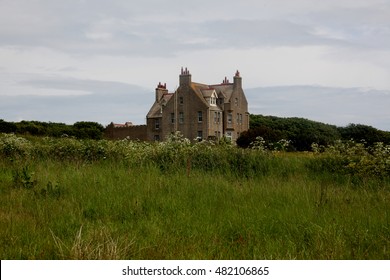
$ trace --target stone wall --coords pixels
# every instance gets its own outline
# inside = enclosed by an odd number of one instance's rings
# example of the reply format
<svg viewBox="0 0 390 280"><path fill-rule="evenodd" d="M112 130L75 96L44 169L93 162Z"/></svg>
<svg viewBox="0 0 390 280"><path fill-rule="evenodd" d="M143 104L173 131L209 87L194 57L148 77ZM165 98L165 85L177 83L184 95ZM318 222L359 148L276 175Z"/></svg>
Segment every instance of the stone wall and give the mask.
<svg viewBox="0 0 390 280"><path fill-rule="evenodd" d="M139 125L120 127L116 127L112 122L106 129L105 133L105 137L109 139L118 140L124 139L126 138L132 140L140 140L144 141L147 140L147 126L145 125Z"/></svg>

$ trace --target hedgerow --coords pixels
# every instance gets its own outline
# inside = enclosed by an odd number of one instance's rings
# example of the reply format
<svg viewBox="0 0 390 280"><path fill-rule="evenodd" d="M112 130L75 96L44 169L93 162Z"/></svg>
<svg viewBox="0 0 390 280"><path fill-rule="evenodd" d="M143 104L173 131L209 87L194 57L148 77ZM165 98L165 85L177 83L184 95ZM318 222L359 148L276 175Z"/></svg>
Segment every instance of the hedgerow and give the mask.
<svg viewBox="0 0 390 280"><path fill-rule="evenodd" d="M191 142L179 133L171 135L165 142L148 142L124 140L119 141L101 140L87 140L71 138L51 138L47 137L31 140L11 134L1 134L0 139L0 155L11 160L49 159L53 160L85 162L102 161L119 161L129 166L155 166L165 172L174 172L187 169L187 173L194 169L210 172L228 173L236 176L251 177L267 173L270 169L280 159L274 156L286 150L289 144L286 140L279 141L279 147L271 149L265 145L263 138L259 137L250 145L250 149L242 149L225 142L220 143L211 141ZM349 175L362 178L367 177L383 179L390 177L390 145L386 145L380 142L370 146L364 143L351 141L338 141L334 144L326 147L316 144L312 145L314 157L307 163L308 169L317 172L330 172L336 174Z"/></svg>

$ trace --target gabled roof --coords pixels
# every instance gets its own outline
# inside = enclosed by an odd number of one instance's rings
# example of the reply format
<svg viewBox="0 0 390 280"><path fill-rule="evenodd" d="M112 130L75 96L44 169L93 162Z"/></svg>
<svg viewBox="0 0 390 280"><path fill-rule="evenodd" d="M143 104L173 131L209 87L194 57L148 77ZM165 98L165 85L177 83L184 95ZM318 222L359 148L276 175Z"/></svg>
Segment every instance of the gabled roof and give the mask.
<svg viewBox="0 0 390 280"><path fill-rule="evenodd" d="M204 98L209 98L214 91L215 91L218 97L220 98L224 98L226 103L226 101L229 103L233 92L233 88L234 84L232 83L226 83L214 85L209 85L197 83L192 82L191 85L192 88L198 96L199 98L203 100L205 104L209 106L208 102Z"/></svg>
<svg viewBox="0 0 390 280"><path fill-rule="evenodd" d="M217 92L218 96L223 95L224 98L228 101L230 101L233 91L233 84L222 84L218 85L212 85L212 86L215 90Z"/></svg>
<svg viewBox="0 0 390 280"><path fill-rule="evenodd" d="M202 93L204 98L210 98L213 94L215 91L214 89L205 89L201 90Z"/></svg>
<svg viewBox="0 0 390 280"><path fill-rule="evenodd" d="M160 117L162 116L161 111L162 106L166 104L170 100L173 95L173 93L169 93L167 94L163 94L162 98L158 101L155 101L148 113L147 116L147 118L153 118Z"/></svg>
<svg viewBox="0 0 390 280"><path fill-rule="evenodd" d="M195 83L191 83L191 87L195 93L203 103L207 106L209 106L208 102L206 101L202 92L202 90L206 90L209 89L209 86L204 84Z"/></svg>

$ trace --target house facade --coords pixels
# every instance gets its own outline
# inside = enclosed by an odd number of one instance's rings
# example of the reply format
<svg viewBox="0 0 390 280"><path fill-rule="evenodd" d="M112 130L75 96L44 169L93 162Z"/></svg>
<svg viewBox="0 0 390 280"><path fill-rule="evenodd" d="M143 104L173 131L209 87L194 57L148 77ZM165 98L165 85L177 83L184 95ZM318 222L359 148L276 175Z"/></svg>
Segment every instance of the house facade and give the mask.
<svg viewBox="0 0 390 280"><path fill-rule="evenodd" d="M248 104L242 86L242 79L239 72L236 72L232 83L225 77L221 84L209 85L193 82L189 70L182 68L179 78L179 86L175 92L170 94L165 84L158 83L155 93L155 101L147 115L146 134L146 139L150 141L160 141L164 140L172 133L179 131L187 138L191 140L196 139L212 139L217 140L224 137L234 141L239 137L240 133L249 129L249 121Z"/></svg>

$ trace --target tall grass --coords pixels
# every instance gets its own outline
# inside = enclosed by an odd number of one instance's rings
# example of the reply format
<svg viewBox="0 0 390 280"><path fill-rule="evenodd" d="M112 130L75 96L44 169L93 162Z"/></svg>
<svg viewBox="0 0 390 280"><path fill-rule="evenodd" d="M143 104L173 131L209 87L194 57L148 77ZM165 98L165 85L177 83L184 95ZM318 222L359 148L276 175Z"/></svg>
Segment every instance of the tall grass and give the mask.
<svg viewBox="0 0 390 280"><path fill-rule="evenodd" d="M135 142L83 141L72 139L13 139L17 136L4 136L1 143L0 178L0 259L390 259L390 231L389 218L390 184L386 176L379 179L372 175L356 180L354 175L318 169L325 154L315 155L308 153L272 153L261 150L241 150L229 145L202 143L194 145L181 138L159 144Z"/></svg>

